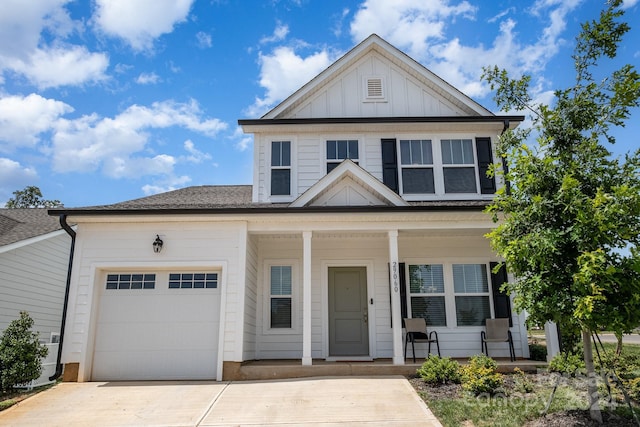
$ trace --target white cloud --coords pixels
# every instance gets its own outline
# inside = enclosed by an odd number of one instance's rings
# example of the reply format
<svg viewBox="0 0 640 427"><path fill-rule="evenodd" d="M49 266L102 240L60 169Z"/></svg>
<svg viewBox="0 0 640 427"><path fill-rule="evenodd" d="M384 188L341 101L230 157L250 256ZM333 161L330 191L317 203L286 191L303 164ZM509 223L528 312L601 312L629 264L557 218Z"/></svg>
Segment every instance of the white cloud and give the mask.
<svg viewBox="0 0 640 427"><path fill-rule="evenodd" d="M211 160L211 155L207 153L202 152L195 148L195 144L190 140L186 140L183 144L185 151L190 154L180 159L188 162L198 164L205 160Z"/></svg>
<svg viewBox="0 0 640 427"><path fill-rule="evenodd" d="M143 85L160 83L161 79L157 74L152 72L153 73L141 73L136 79L136 83Z"/></svg>
<svg viewBox="0 0 640 427"><path fill-rule="evenodd" d="M245 151L251 147L253 142L253 136L245 134L240 126L237 126L232 137L236 142L234 144L235 148L242 152Z"/></svg>
<svg viewBox="0 0 640 427"><path fill-rule="evenodd" d="M623 0L622 6L622 9L627 9L632 7L638 3L638 0Z"/></svg>
<svg viewBox="0 0 640 427"><path fill-rule="evenodd" d="M63 115L73 111L72 107L60 101L45 98L33 93L25 97L17 95L0 97L0 151L10 151L14 148L22 146L32 147L36 145L42 133L50 131L54 127L57 120Z"/></svg>
<svg viewBox="0 0 640 427"><path fill-rule="evenodd" d="M435 0L431 1L417 0L390 1L386 0L366 0L357 11L351 24L350 32L354 41L358 43L374 32L395 46L407 50L408 54L414 58L419 60L424 58L428 47L427 41L443 39L446 22L459 16L472 19L477 9L465 0L453 5L447 0Z"/></svg>
<svg viewBox="0 0 640 427"><path fill-rule="evenodd" d="M275 48L270 54L259 54L259 61L261 70L259 83L266 91L264 98L257 98L254 104L247 109L246 113L251 117L256 117L262 115L276 102L280 101L288 96L330 65L336 59L325 48L306 57L301 57L290 47L283 46Z"/></svg>
<svg viewBox="0 0 640 427"><path fill-rule="evenodd" d="M274 31L272 35L263 37L260 41L260 44L264 44L276 42L284 40L289 32L289 26L278 22Z"/></svg>
<svg viewBox="0 0 640 427"><path fill-rule="evenodd" d="M170 176L151 184L143 185L142 190L145 195L152 195L175 190L182 187L191 181L191 178L187 176Z"/></svg>
<svg viewBox="0 0 640 427"><path fill-rule="evenodd" d="M151 49L155 39L164 34L171 33L175 25L185 21L191 8L193 0L141 0L133 1L111 0L96 0L96 8L94 18L96 24L100 30L109 35L121 38L135 50L139 51Z"/></svg>
<svg viewBox="0 0 640 427"><path fill-rule="evenodd" d="M156 102L149 107L136 105L132 105L120 114L112 118L107 117L103 118L93 114L71 120L61 119L57 122L53 138L53 169L58 172L84 172L100 170L108 176L116 178L149 174L166 174L172 170L176 160L172 156L159 155L147 157L137 155L146 151L154 130L181 127L210 137L225 129L227 124L217 119L205 119L196 101L192 101L188 103L177 103L173 101Z"/></svg>
<svg viewBox="0 0 640 427"><path fill-rule="evenodd" d="M105 72L108 66L108 56L103 53L91 53L83 46L66 44L64 40L74 31L82 31L84 25L79 21L73 21L65 7L69 0L41 0L37 1L3 0L0 4L0 80L2 72L10 70L26 77L29 82L42 89L67 85L80 85L90 82L96 82L106 79ZM51 41L46 44L42 43L44 34L48 35Z"/></svg>
<svg viewBox="0 0 640 427"><path fill-rule="evenodd" d="M37 172L32 168L22 166L20 163L10 159L0 157L0 206L4 206L6 202L13 196L13 192L21 189L29 185L34 185L38 178Z"/></svg>
<svg viewBox="0 0 640 427"><path fill-rule="evenodd" d="M79 85L90 82L97 82L107 79L105 72L108 66L109 60L107 55L103 53L92 53L82 46L73 46L65 48L55 48L35 49L26 61L18 59L7 62L7 67L23 75L33 84L41 89L69 85Z"/></svg>
<svg viewBox="0 0 640 427"><path fill-rule="evenodd" d="M209 48L212 46L212 36L204 32L200 31L201 32L196 33L196 38L198 47L202 49Z"/></svg>

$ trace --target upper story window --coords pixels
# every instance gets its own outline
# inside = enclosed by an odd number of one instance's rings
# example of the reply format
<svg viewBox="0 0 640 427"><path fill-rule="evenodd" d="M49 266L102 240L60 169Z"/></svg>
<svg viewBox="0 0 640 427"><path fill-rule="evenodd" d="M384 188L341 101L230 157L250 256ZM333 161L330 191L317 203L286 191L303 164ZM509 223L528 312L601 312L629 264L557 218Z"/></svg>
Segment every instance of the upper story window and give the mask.
<svg viewBox="0 0 640 427"><path fill-rule="evenodd" d="M402 171L403 192L409 194L435 193L432 145L431 140L400 140L400 160Z"/></svg>
<svg viewBox="0 0 640 427"><path fill-rule="evenodd" d="M357 164L359 159L358 148L358 140L328 140L326 143L327 165L327 173L331 172L336 167L345 159L349 159L353 161Z"/></svg>
<svg viewBox="0 0 640 427"><path fill-rule="evenodd" d="M273 141L271 149L271 195L291 195L291 141Z"/></svg>
<svg viewBox="0 0 640 427"><path fill-rule="evenodd" d="M445 193L477 193L476 180L476 173L473 143L471 139L443 139L441 142L441 148L443 168L443 176Z"/></svg>

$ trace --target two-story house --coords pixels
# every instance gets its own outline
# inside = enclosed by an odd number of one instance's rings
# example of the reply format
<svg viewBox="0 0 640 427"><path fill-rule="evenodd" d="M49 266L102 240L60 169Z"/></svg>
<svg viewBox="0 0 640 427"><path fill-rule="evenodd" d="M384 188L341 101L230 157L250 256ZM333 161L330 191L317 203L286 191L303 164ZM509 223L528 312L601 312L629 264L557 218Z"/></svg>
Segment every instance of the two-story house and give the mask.
<svg viewBox="0 0 640 427"><path fill-rule="evenodd" d="M404 364L402 317L423 317L438 334L442 356L465 357L480 353L480 335L486 318L510 317L517 357L529 357L523 316L512 312L509 298L498 291L505 274L491 272L497 259L484 235L494 226L483 210L503 183L486 175L489 165L496 161L494 145L501 132L523 120L522 116L496 116L376 35L372 35L260 119L238 120L245 132L254 135L254 185L191 187L112 205L50 211L78 224L62 358L68 380L226 379L246 360L293 359L305 366L324 361L360 361L388 359L398 366ZM492 356L509 356L507 344L491 349ZM417 348L420 357L426 357L426 346Z"/></svg>

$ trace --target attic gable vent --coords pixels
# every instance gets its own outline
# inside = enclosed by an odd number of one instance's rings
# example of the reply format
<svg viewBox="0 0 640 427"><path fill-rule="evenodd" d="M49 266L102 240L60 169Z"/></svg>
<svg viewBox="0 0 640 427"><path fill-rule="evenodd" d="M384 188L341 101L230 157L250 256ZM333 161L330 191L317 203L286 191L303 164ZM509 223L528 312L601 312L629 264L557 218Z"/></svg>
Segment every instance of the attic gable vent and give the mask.
<svg viewBox="0 0 640 427"><path fill-rule="evenodd" d="M384 81L382 77L367 77L365 80L366 100L373 101L379 101L384 100L385 96L384 91Z"/></svg>

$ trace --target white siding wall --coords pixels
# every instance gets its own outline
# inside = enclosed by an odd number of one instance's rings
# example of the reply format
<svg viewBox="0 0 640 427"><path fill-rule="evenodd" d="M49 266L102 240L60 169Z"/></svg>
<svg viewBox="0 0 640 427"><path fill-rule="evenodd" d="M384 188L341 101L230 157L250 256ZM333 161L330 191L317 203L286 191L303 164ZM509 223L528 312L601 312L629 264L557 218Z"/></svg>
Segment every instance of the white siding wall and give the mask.
<svg viewBox="0 0 640 427"><path fill-rule="evenodd" d="M4 330L11 321L19 318L19 311L26 310L34 320L34 330L40 334L40 338L49 342L51 332L59 333L61 324L63 303L67 273L71 238L65 231L51 233L51 237L33 243L0 253L0 321L0 331Z"/></svg>
<svg viewBox="0 0 640 427"><path fill-rule="evenodd" d="M224 360L235 360L243 355L235 355L236 341L242 338L242 326L237 321L243 301L239 301L238 288L245 285L238 283L239 260L238 247L244 228L242 223L186 222L144 223L123 224L109 223L89 224L84 222L78 225L75 257L63 356L63 363L80 362L79 382L89 379L91 356L94 344L93 339L95 332L95 315L98 305L96 287L102 286L97 280L99 269L119 270L140 269L149 270L187 268L198 266L206 267L226 265L226 271L222 271L223 280L220 285L226 287L223 291L227 298L222 302L226 310L226 323L224 331ZM154 254L151 245L157 233L165 241L161 254Z"/></svg>
<svg viewBox="0 0 640 427"><path fill-rule="evenodd" d="M255 138L255 142L258 146L259 159L256 165L258 172L255 178L259 180L255 185L255 191L258 198L255 202L284 201L293 201L326 175L326 157L325 146L327 140L336 139L354 139L359 141L359 165L376 178L382 182L382 165L381 138L432 139L434 144L441 139L452 138L465 138L490 137L494 143L499 135L489 132L458 132L454 131L422 132L404 132L388 131L384 133L376 132L357 132L345 131L340 133L293 133L286 135L279 134L275 135L261 134ZM267 182L270 178L270 160L269 155L271 141L288 140L292 142L291 158L292 188L292 193L290 197L278 196L277 200L271 200L269 195ZM486 198L486 195L473 195L468 197ZM458 194L450 197L459 198L462 196ZM498 176L498 187L501 187Z"/></svg>
<svg viewBox="0 0 640 427"><path fill-rule="evenodd" d="M373 54L360 60L344 71L310 99L297 107L292 117L299 118L354 117L426 116L452 116L463 115L462 111L451 102L443 98L424 85L416 78L381 56L377 54ZM380 102L365 101L365 81L366 77L382 77L386 98Z"/></svg>
<svg viewBox="0 0 640 427"><path fill-rule="evenodd" d="M247 240L246 273L245 298L245 314L243 356L243 360L248 360L255 359L256 355L256 345L257 309L258 297L257 293L258 255L257 238L254 236L249 236Z"/></svg>

